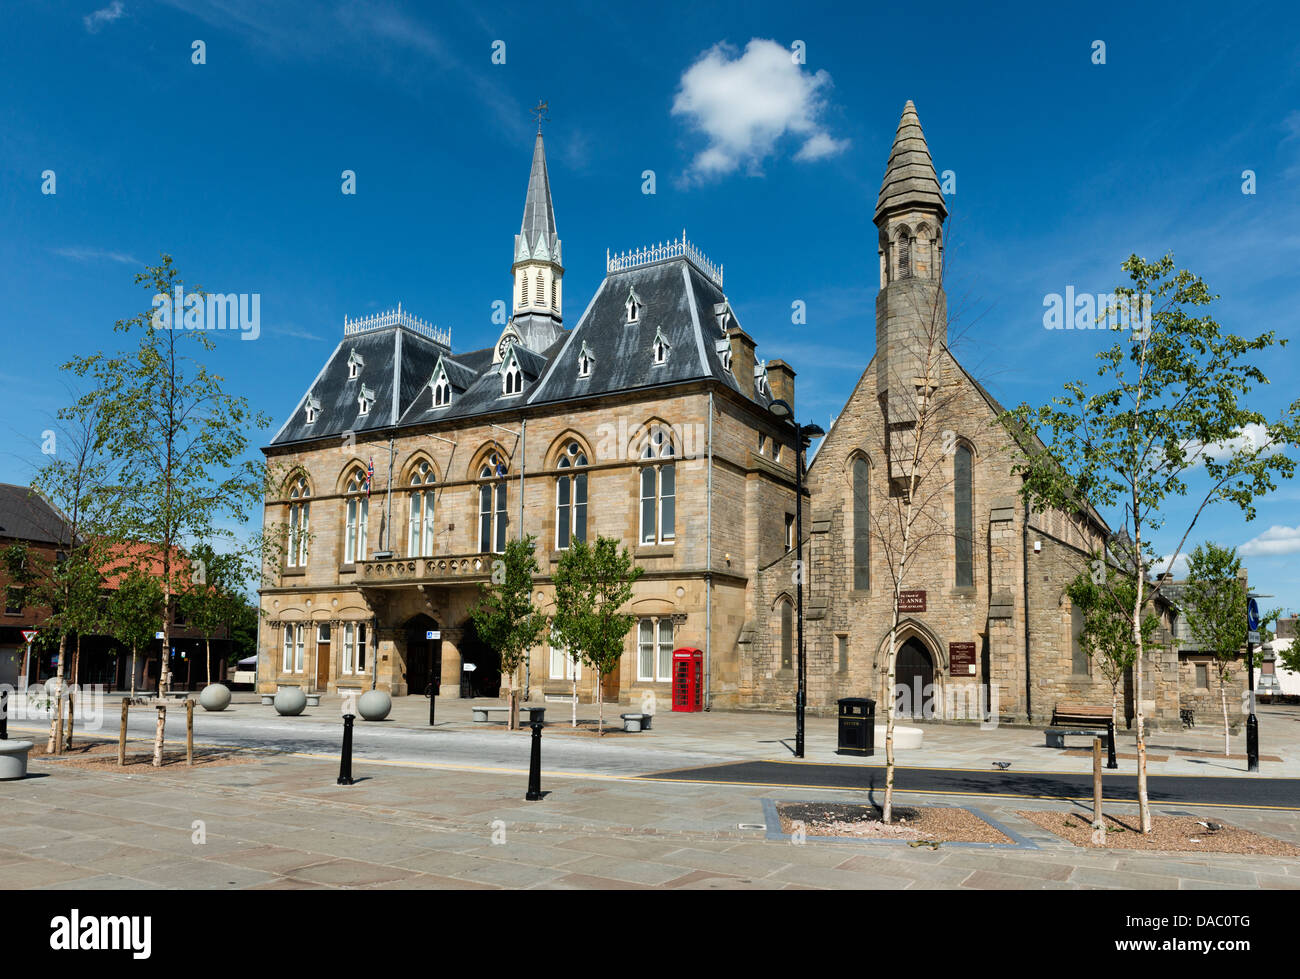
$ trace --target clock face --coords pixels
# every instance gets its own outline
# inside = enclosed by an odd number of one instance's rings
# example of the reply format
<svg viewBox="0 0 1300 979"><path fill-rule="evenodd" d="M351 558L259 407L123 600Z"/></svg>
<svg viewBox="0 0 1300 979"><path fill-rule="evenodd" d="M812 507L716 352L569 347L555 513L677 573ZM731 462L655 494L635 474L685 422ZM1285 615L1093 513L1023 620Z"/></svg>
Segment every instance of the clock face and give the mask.
<svg viewBox="0 0 1300 979"><path fill-rule="evenodd" d="M508 347L512 342L516 342L517 338L512 334L507 334L500 340L497 351L498 358L503 358Z"/></svg>

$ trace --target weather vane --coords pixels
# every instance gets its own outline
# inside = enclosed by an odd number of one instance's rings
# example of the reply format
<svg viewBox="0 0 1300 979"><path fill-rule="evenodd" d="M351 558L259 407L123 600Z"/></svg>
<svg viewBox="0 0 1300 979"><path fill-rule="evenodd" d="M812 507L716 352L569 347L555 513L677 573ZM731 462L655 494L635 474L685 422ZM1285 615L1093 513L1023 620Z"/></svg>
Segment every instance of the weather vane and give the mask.
<svg viewBox="0 0 1300 979"><path fill-rule="evenodd" d="M539 135L542 131L542 125L543 121L549 121L548 106L547 102L539 100L538 104L530 112L537 117L538 129Z"/></svg>

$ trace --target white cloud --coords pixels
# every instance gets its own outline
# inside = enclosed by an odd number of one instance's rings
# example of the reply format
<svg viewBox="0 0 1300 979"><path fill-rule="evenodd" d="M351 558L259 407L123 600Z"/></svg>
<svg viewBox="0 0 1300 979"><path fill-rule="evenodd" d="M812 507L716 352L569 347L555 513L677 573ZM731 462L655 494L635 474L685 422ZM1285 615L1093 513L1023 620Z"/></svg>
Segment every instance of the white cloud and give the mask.
<svg viewBox="0 0 1300 979"><path fill-rule="evenodd" d="M721 42L708 50L684 72L671 110L674 115L681 116L708 138L708 146L697 154L687 170L687 179L705 180L726 175L744 166L752 173L760 172L761 162L775 152L778 140L788 135L802 142L794 158L801 161L822 159L844 150L849 141L833 139L819 119L825 107L824 91L833 83L825 69L811 74L794 61L790 50L769 39L751 38L742 55L732 46Z"/></svg>
<svg viewBox="0 0 1300 979"><path fill-rule="evenodd" d="M1290 527L1275 525L1256 537L1241 545L1238 549L1239 554L1246 556L1274 556L1300 552L1300 526Z"/></svg>
<svg viewBox="0 0 1300 979"><path fill-rule="evenodd" d="M1186 443L1186 449L1192 465L1198 465L1206 459L1214 461L1224 461L1232 455L1243 452L1253 452L1265 448L1268 453L1277 451L1283 447L1284 443L1272 441L1265 424L1252 423L1239 429L1236 437L1206 445L1195 442Z"/></svg>
<svg viewBox="0 0 1300 979"><path fill-rule="evenodd" d="M113 0L108 6L95 11L82 19L86 30L90 33L97 33L102 26L120 19L125 13L125 8L121 0Z"/></svg>
<svg viewBox="0 0 1300 979"><path fill-rule="evenodd" d="M1152 562L1149 569L1151 573L1156 574L1166 573L1172 569L1175 578L1185 577L1188 571L1188 555L1180 552L1171 560L1170 556L1164 556Z"/></svg>
<svg viewBox="0 0 1300 979"><path fill-rule="evenodd" d="M143 263L131 255L92 247L73 246L53 249L53 253L60 256L78 261L86 262L107 260L124 264L142 265Z"/></svg>

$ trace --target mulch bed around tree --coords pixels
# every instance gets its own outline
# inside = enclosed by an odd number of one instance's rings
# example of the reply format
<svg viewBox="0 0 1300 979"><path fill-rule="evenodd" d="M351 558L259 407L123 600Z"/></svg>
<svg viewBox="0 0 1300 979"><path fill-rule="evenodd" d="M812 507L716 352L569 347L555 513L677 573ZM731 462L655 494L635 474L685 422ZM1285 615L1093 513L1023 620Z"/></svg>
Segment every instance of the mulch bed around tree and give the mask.
<svg viewBox="0 0 1300 979"><path fill-rule="evenodd" d="M841 837L871 839L895 839L928 843L961 842L1009 844L1013 841L972 812L963 808L928 806L894 806L892 823L882 823L882 808L872 805L825 803L778 803L776 807L781 823L782 833L793 834L798 828L795 823L802 823L802 832L809 837Z"/></svg>
<svg viewBox="0 0 1300 979"><path fill-rule="evenodd" d="M124 767L117 764L117 742L106 740L87 740L74 735L74 745L59 756L46 752L48 739L39 740L29 753L29 759L73 768L112 771L129 771L136 774L146 771L157 771L253 763L261 760L254 753L244 752L236 748L195 746L193 766L187 766L185 750L168 744L164 746L162 766L156 770L152 764L154 744L150 741L128 740Z"/></svg>
<svg viewBox="0 0 1300 979"><path fill-rule="evenodd" d="M1079 813L1040 810L1018 812L1020 816L1080 847L1162 851L1230 853L1254 855L1300 857L1300 846L1269 836L1242 829L1213 819L1152 815L1152 833L1144 835L1140 831L1140 823L1137 814L1118 817L1104 814L1107 830L1105 844L1093 842L1093 829L1089 816Z"/></svg>

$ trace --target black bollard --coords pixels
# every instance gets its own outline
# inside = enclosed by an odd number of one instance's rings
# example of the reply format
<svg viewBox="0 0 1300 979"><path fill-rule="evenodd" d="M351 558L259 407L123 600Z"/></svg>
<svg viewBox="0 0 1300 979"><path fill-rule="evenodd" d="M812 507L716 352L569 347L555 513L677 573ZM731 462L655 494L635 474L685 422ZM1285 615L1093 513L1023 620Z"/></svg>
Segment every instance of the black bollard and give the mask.
<svg viewBox="0 0 1300 979"><path fill-rule="evenodd" d="M432 727L435 723L435 714L437 690L436 686L431 686L429 700L430 698L429 725Z"/></svg>
<svg viewBox="0 0 1300 979"><path fill-rule="evenodd" d="M1118 769L1115 742L1115 731L1113 718L1108 721L1108 750L1107 769Z"/></svg>
<svg viewBox="0 0 1300 979"><path fill-rule="evenodd" d="M1248 772L1259 772L1258 720L1253 708L1247 719L1246 729ZM1253 690L1251 696L1253 697Z"/></svg>
<svg viewBox="0 0 1300 979"><path fill-rule="evenodd" d="M0 691L0 740L8 740L7 730L8 712L8 690Z"/></svg>
<svg viewBox="0 0 1300 979"><path fill-rule="evenodd" d="M344 730L341 756L340 773L336 784L343 785L353 785L351 766L352 746L352 735L354 715L346 713L343 718L344 722Z"/></svg>
<svg viewBox="0 0 1300 979"><path fill-rule="evenodd" d="M542 723L532 723L531 750L528 789L526 795L526 801L538 801L543 798L540 786L540 765L541 735Z"/></svg>

